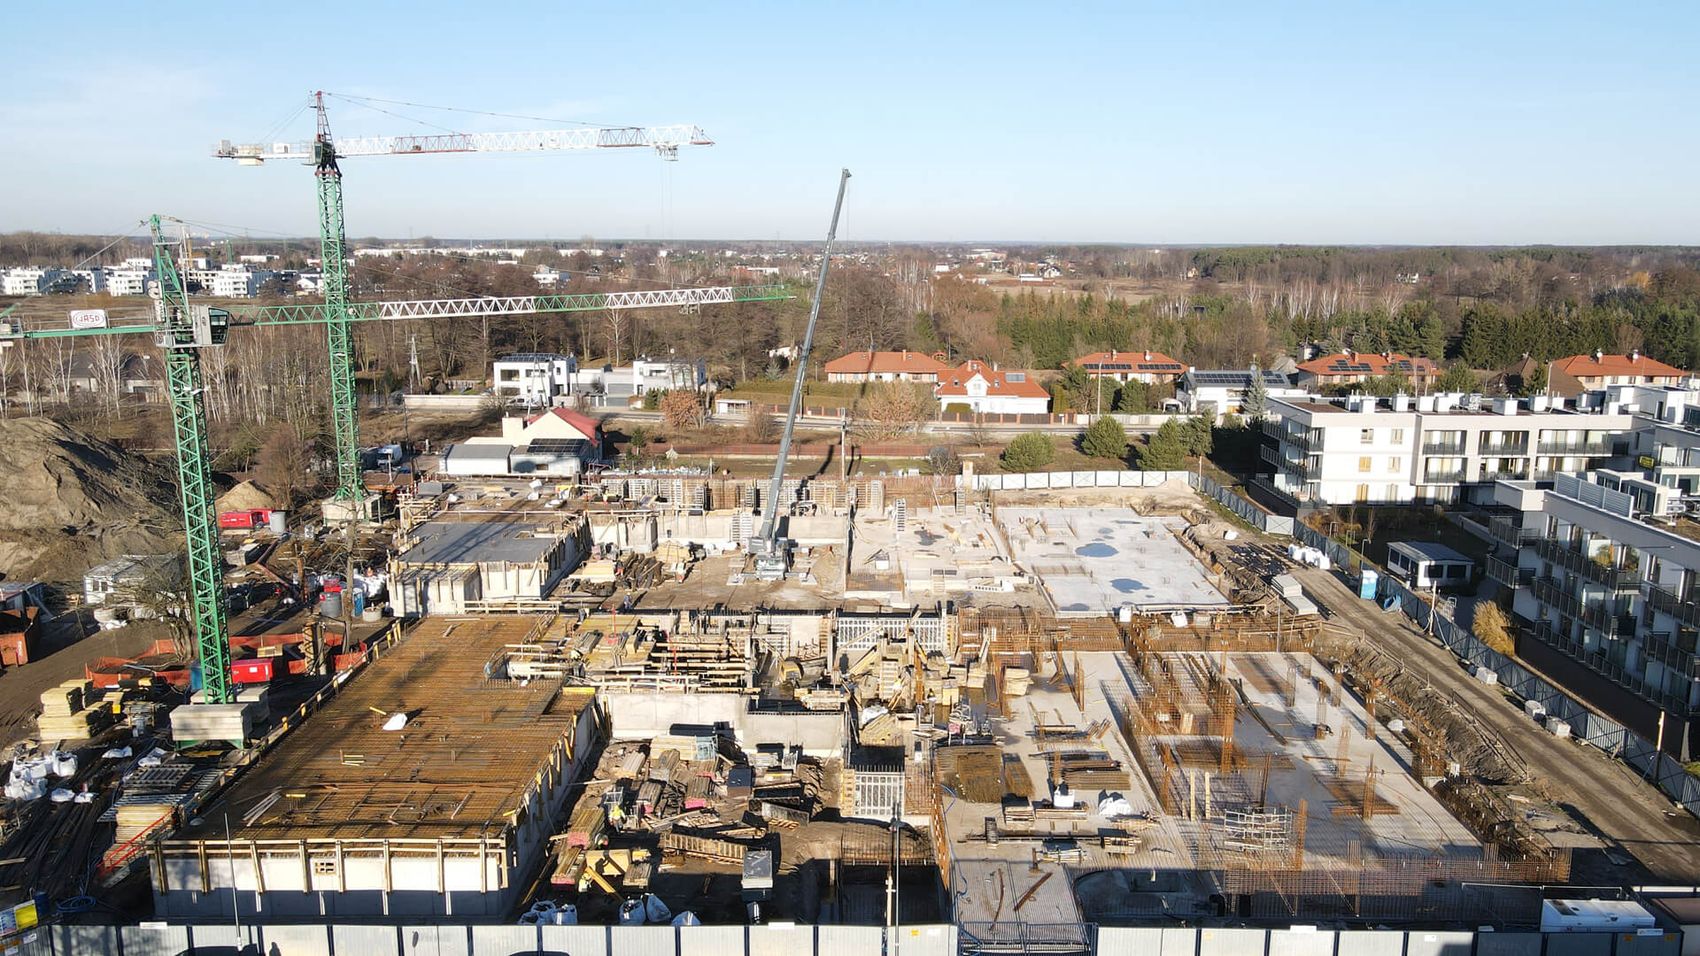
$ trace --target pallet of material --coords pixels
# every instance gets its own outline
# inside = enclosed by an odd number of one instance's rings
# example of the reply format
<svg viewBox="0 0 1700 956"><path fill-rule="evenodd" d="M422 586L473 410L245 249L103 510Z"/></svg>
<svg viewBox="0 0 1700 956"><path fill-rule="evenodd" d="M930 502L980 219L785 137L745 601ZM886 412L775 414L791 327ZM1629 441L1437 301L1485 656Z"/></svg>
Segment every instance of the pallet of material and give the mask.
<svg viewBox="0 0 1700 956"><path fill-rule="evenodd" d="M702 775L691 777L686 786L684 800L684 809L689 810L707 808L713 787L712 778Z"/></svg>
<svg viewBox="0 0 1700 956"><path fill-rule="evenodd" d="M583 866L585 852L584 848L566 843L557 849L556 864L550 878L551 884L562 886L577 886Z"/></svg>
<svg viewBox="0 0 1700 956"><path fill-rule="evenodd" d="M566 841L569 846L587 848L598 844L606 831L606 815L601 805L601 792L587 787L574 810L569 822Z"/></svg>
<svg viewBox="0 0 1700 956"><path fill-rule="evenodd" d="M68 680L40 694L43 716L69 716L83 709L92 693L92 684L86 680Z"/></svg>
<svg viewBox="0 0 1700 956"><path fill-rule="evenodd" d="M792 826L797 826L810 821L810 814L807 810L784 804L765 801L758 801L758 811L761 817L773 825L788 824Z"/></svg>
<svg viewBox="0 0 1700 956"><path fill-rule="evenodd" d="M108 711L97 708L86 708L67 715L52 715L44 713L38 720L38 736L45 741L86 740L96 735L107 726Z"/></svg>
<svg viewBox="0 0 1700 956"><path fill-rule="evenodd" d="M660 781L654 780L648 780L639 786L634 802L634 811L643 816L653 815L659 805L664 784Z"/></svg>
<svg viewBox="0 0 1700 956"><path fill-rule="evenodd" d="M651 759L648 764L646 776L649 781L665 782L669 780L675 768L680 761L680 754L673 750L662 751L652 742L650 752Z"/></svg>
<svg viewBox="0 0 1700 956"><path fill-rule="evenodd" d="M635 780L642 774L646 760L645 756L642 752L634 750L624 756L617 767L613 769L612 778L618 781Z"/></svg>

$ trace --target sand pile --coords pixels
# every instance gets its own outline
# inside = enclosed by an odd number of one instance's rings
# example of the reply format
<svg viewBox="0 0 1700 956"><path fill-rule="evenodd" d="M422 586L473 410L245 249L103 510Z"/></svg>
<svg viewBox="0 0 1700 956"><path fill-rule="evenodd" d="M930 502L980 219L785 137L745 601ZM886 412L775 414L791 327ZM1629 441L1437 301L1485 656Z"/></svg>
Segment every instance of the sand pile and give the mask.
<svg viewBox="0 0 1700 956"><path fill-rule="evenodd" d="M244 511L276 508L274 497L260 485L251 480L245 480L232 487L216 499L216 510L221 513L231 511Z"/></svg>
<svg viewBox="0 0 1700 956"><path fill-rule="evenodd" d="M76 583L87 568L120 554L158 552L181 546L178 496L169 463L150 461L47 418L0 420L0 448L5 449L5 466L0 468L0 575L7 579Z"/></svg>

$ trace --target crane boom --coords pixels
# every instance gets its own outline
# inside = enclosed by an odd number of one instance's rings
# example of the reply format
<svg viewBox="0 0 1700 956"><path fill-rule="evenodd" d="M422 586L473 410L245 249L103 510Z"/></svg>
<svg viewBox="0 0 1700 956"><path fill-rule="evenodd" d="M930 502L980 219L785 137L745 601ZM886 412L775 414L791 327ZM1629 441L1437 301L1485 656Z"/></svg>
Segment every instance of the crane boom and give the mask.
<svg viewBox="0 0 1700 956"><path fill-rule="evenodd" d="M687 123L649 127L606 127L482 133L455 132L439 134L341 138L334 143L337 157L478 152L526 152L612 148L654 148L668 159L675 158L678 147L685 145L708 146L714 143L701 128ZM227 140L216 145L213 155L252 165L271 160L316 161L315 142L295 142L235 144Z"/></svg>

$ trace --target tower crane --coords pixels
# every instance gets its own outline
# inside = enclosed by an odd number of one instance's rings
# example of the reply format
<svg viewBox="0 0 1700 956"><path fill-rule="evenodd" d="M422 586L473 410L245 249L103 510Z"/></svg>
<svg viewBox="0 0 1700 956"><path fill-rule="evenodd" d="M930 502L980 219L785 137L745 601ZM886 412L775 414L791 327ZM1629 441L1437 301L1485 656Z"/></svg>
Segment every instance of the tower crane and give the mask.
<svg viewBox="0 0 1700 956"><path fill-rule="evenodd" d="M714 143L698 126L686 125L647 127L595 127L498 133L454 133L333 139L322 91L316 91L313 99L317 126L315 139L307 143L236 144L222 140L214 150L215 157L235 160L239 165L258 166L269 160L297 160L312 166L316 177L325 319L330 375L330 394L337 478L335 497L344 502L351 531L364 490L360 470L355 364L349 297L340 159L371 156L479 152L518 152L652 147L664 160L676 161L681 145L710 146Z"/></svg>
<svg viewBox="0 0 1700 956"><path fill-rule="evenodd" d="M103 328L27 327L0 311L0 349L28 341L69 337L151 335L164 354L188 560L190 619L203 672L204 702L219 705L233 701L228 638L222 595L222 566L208 446L200 356L203 349L221 347L232 329L414 319L562 313L786 299L792 296L783 286L697 288L606 293L402 301L344 302L337 305L292 304L221 308L191 302L177 267L177 251L163 233L159 215L149 220L158 285L152 321L120 320Z"/></svg>

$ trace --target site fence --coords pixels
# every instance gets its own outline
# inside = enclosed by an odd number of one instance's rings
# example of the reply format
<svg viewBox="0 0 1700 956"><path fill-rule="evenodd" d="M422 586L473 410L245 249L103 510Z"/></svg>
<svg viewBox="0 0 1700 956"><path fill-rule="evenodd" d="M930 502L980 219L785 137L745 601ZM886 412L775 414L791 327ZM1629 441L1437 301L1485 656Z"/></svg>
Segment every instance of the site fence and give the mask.
<svg viewBox="0 0 1700 956"><path fill-rule="evenodd" d="M1541 703L1550 718L1568 723L1573 736L1624 762L1689 811L1700 817L1700 779L1688 772L1680 761L1657 750L1653 743L1606 716L1597 713L1518 662L1486 645L1466 628L1437 613L1426 599L1385 573L1380 577L1381 598L1397 597L1400 610L1417 625L1429 629L1456 657L1473 668L1484 667L1496 674L1499 685L1521 699ZM1295 525L1298 541L1321 549L1341 568L1362 566L1362 556L1302 523Z"/></svg>
<svg viewBox="0 0 1700 956"><path fill-rule="evenodd" d="M1274 514L1226 486L1205 475L1189 473L1188 482L1197 490L1209 496L1258 529L1268 534L1290 536L1294 533L1295 519Z"/></svg>
<svg viewBox="0 0 1700 956"><path fill-rule="evenodd" d="M1070 926L1071 932L1050 932L1011 921L977 935L950 925L920 925L903 927L808 925L641 927L417 924L413 925L143 925L137 926L61 925L38 928L24 935L14 952L23 956L177 956L181 954L284 956L704 956L955 956L959 953L1055 953L1148 954L1152 956L1680 956L1681 933L1661 930L1618 933L1571 933L1365 930L1129 927Z"/></svg>
<svg viewBox="0 0 1700 956"><path fill-rule="evenodd" d="M958 478L959 482L968 481L973 490L1022 490L1088 488L1127 488L1156 487L1170 480L1191 481L1191 473L1183 471L1121 471L1036 472L1001 474L976 474L968 478Z"/></svg>

